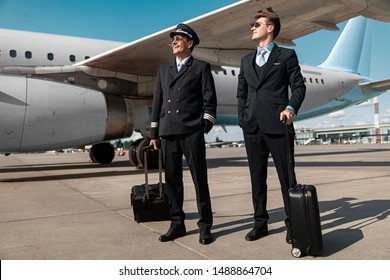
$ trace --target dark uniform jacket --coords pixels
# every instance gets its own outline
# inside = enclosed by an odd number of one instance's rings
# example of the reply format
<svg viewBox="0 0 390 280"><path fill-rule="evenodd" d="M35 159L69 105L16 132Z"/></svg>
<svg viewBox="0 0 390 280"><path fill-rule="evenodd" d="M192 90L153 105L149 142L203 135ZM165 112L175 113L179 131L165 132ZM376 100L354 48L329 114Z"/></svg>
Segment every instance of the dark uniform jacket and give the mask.
<svg viewBox="0 0 390 280"><path fill-rule="evenodd" d="M272 134L285 134L285 128L283 124L280 120L280 114L289 105L295 109L295 114L297 114L305 97L306 88L295 51L291 49L283 48L279 47L275 44L270 54L266 64L262 67L260 71L256 71L255 61L256 51L242 58L240 73L238 79L238 88L237 92L238 104L238 118L239 124L245 132L250 133L255 131L258 127L263 133ZM290 135L294 133L293 125L288 125ZM291 96L289 99L289 85L291 88Z"/></svg>
<svg viewBox="0 0 390 280"><path fill-rule="evenodd" d="M157 75L154 94L151 127L151 139L157 139L158 137L187 134L204 129L204 117L213 123L215 122L217 101L214 80L212 76L209 63L195 59L191 56L179 72L177 72L176 61L169 65L165 65L160 68Z"/></svg>

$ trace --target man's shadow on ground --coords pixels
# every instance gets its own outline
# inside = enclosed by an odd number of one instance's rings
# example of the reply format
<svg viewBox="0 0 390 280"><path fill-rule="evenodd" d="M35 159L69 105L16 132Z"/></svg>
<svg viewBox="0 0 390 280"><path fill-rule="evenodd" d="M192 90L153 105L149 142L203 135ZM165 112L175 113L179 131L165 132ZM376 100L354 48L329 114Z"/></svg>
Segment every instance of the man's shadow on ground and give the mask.
<svg viewBox="0 0 390 280"><path fill-rule="evenodd" d="M347 197L332 201L319 201L320 213L330 213L321 216L321 222L322 232L327 231L323 236L324 249L321 256L326 257L341 251L358 242L364 238L362 228L367 227L373 224L387 219L390 214L390 200L357 201L357 198ZM220 224L213 225L213 234L216 240L222 236L231 234L235 232L246 231L250 230L253 226L253 219L252 214L244 214L240 215L231 215L230 217L235 220ZM270 219L268 224L283 222L285 218L284 208L278 208L269 210ZM270 234L280 233L286 230L284 226L270 230ZM187 213L187 219L198 219L198 213Z"/></svg>

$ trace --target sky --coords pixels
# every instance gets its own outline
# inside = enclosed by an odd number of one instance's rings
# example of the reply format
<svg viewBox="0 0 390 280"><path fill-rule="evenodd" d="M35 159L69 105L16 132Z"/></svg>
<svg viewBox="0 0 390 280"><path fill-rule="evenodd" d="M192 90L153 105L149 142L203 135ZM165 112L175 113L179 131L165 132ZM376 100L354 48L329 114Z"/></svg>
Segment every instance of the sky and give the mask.
<svg viewBox="0 0 390 280"><path fill-rule="evenodd" d="M188 0L184 1L168 0L37 0L0 0L0 28L22 30L108 40L129 42L193 18L235 2L237 0L218 0L210 1ZM295 128L303 127L312 129L356 125L374 124L374 106L372 101L319 117L295 122ZM307 65L316 66L322 63L330 52L338 37L345 26L346 22L338 24L341 32L320 31L295 40L296 45L295 49L301 65ZM390 78L390 53L388 49L390 41L390 23L373 21L373 51L371 59L371 77L375 79L383 79ZM242 140L242 133L238 127L227 127L228 134L224 133L221 127L216 126L206 138L211 139L217 137L224 140ZM379 96L379 123L390 123L390 91Z"/></svg>

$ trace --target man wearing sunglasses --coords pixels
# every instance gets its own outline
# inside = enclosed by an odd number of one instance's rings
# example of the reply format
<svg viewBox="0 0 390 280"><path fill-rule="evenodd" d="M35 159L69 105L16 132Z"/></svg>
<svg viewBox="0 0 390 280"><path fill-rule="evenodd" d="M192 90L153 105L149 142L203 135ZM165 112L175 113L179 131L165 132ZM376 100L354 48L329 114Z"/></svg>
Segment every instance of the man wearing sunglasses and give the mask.
<svg viewBox="0 0 390 280"><path fill-rule="evenodd" d="M175 58L172 64L165 65L160 68L157 74L153 103L151 126L151 144L155 149L159 149L159 140L161 139L161 147L164 155L166 192L171 204L170 211L171 224L167 233L160 236L160 242L167 242L186 235L185 214L183 210L184 192L183 185L182 158L184 153L195 187L199 219L197 224L200 230L199 243L206 245L213 241L211 230L213 221L207 174L205 142L204 133L208 133L215 122L217 101L214 82L211 72L210 64L196 59L192 55L193 49L200 41L195 31L187 25L179 24L174 31L170 33L172 51Z"/></svg>
<svg viewBox="0 0 390 280"><path fill-rule="evenodd" d="M286 216L285 223L287 228L286 243L292 243L289 219L288 190L289 186L287 160L287 140L285 134L286 124L288 129L290 150L293 156L294 138L293 116L297 114L305 97L306 89L296 54L294 50L280 47L273 42L278 35L281 27L279 15L272 12L260 12L255 17L256 21L251 27L252 39L257 45L257 50L244 57L241 62L237 93L238 103L238 119L243 131L251 179L253 204L254 208L254 228L244 237L248 241L254 241L268 234L268 222L269 216L266 208L267 198L267 176L268 158L271 153L277 172L281 188ZM292 172L293 181L296 185L295 173ZM291 91L291 97L289 97L289 87ZM292 156L292 165L294 165L294 160Z"/></svg>

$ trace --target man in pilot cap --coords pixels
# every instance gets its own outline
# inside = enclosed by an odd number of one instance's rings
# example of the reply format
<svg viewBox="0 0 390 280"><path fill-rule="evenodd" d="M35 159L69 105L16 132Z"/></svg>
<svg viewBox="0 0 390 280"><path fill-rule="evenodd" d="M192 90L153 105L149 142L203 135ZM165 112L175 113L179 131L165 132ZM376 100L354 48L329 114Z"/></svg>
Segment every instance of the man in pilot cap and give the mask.
<svg viewBox="0 0 390 280"><path fill-rule="evenodd" d="M161 147L164 157L165 170L166 192L171 204L170 211L171 224L169 230L158 239L162 242L167 242L186 235L185 216L183 209L184 196L182 162L183 153L190 170L195 187L199 219L197 224L200 230L199 242L204 245L209 244L213 241L211 230L213 221L207 174L206 154L204 133L208 133L215 122L217 101L214 81L211 72L211 68L209 63L196 59L192 55L193 48L201 42L195 31L186 24L179 24L174 31L169 34L172 39L171 47L175 58L172 64L162 66L158 71L155 86L151 126L151 145L156 149L160 148L159 142L161 138Z"/></svg>

